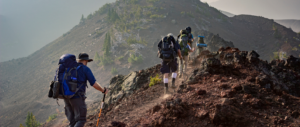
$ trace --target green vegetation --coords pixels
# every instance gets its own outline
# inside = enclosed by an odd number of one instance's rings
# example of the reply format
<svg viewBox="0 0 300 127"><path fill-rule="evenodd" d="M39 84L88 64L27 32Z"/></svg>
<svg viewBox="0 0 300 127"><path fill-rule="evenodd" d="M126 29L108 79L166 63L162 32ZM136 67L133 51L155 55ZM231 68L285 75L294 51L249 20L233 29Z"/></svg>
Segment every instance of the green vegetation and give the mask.
<svg viewBox="0 0 300 127"><path fill-rule="evenodd" d="M90 13L87 17L87 19L91 19L93 15L91 14Z"/></svg>
<svg viewBox="0 0 300 127"><path fill-rule="evenodd" d="M121 56L117 58L120 62L121 61L124 60L124 56Z"/></svg>
<svg viewBox="0 0 300 127"><path fill-rule="evenodd" d="M147 44L148 42L143 39L138 40L133 36L131 36L126 39L127 44L130 44L128 45L133 44L138 44L136 43L141 44Z"/></svg>
<svg viewBox="0 0 300 127"><path fill-rule="evenodd" d="M292 50L294 51L298 51L298 48L297 47L293 47Z"/></svg>
<svg viewBox="0 0 300 127"><path fill-rule="evenodd" d="M97 51L94 56L94 59L93 59L97 64L100 60L100 57Z"/></svg>
<svg viewBox="0 0 300 127"><path fill-rule="evenodd" d="M193 18L195 18L195 16L190 12L185 13L190 17Z"/></svg>
<svg viewBox="0 0 300 127"><path fill-rule="evenodd" d="M149 87L153 86L161 82L161 79L160 79L158 74L154 77L151 76L150 79Z"/></svg>
<svg viewBox="0 0 300 127"><path fill-rule="evenodd" d="M118 20L120 19L118 15L114 9L112 8L108 10L108 13L107 17L108 21L114 23Z"/></svg>
<svg viewBox="0 0 300 127"><path fill-rule="evenodd" d="M149 17L152 19L156 19L165 17L163 15L153 14Z"/></svg>
<svg viewBox="0 0 300 127"><path fill-rule="evenodd" d="M100 15L105 13L111 6L108 2L107 4L106 4L100 8L98 9L100 10L96 11L96 14L100 14Z"/></svg>
<svg viewBox="0 0 300 127"><path fill-rule="evenodd" d="M19 127L24 127L21 123Z"/></svg>
<svg viewBox="0 0 300 127"><path fill-rule="evenodd" d="M38 122L33 114L28 112L28 114L26 118L25 125L26 123L26 127L37 127L41 125L40 122Z"/></svg>
<svg viewBox="0 0 300 127"><path fill-rule="evenodd" d="M85 20L83 13L82 16L80 20L80 23L83 23Z"/></svg>
<svg viewBox="0 0 300 127"><path fill-rule="evenodd" d="M110 33L106 33L105 39L102 49L103 52L104 50L104 55L107 56L111 55L110 54L111 46L111 40Z"/></svg>
<svg viewBox="0 0 300 127"><path fill-rule="evenodd" d="M111 69L111 74L116 75L117 73L117 69L113 67Z"/></svg>
<svg viewBox="0 0 300 127"><path fill-rule="evenodd" d="M99 62L98 66L106 66L112 64L114 62L112 58L109 56L102 55L104 56L100 56L100 64Z"/></svg>
<svg viewBox="0 0 300 127"><path fill-rule="evenodd" d="M143 62L143 60L142 56L138 55L140 56L135 56L134 54L130 54L132 55L128 58L128 62L132 64L139 64Z"/></svg>
<svg viewBox="0 0 300 127"><path fill-rule="evenodd" d="M279 55L278 52L273 52L274 56L273 55L273 59L279 59Z"/></svg>
<svg viewBox="0 0 300 127"><path fill-rule="evenodd" d="M57 119L57 114L52 114L54 115L50 115L48 119L47 118L46 122L49 122L55 119L56 117Z"/></svg>
<svg viewBox="0 0 300 127"><path fill-rule="evenodd" d="M281 39L282 38L281 34L276 27L275 31L274 36L276 39Z"/></svg>

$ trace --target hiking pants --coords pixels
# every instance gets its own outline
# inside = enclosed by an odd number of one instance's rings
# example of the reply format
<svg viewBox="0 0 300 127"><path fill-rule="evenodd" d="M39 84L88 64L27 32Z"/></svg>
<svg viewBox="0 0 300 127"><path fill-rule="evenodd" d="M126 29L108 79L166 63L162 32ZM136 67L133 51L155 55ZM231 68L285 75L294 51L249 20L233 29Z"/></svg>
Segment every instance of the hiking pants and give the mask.
<svg viewBox="0 0 300 127"><path fill-rule="evenodd" d="M178 60L179 66L179 74L183 74L183 72L185 72L187 68L188 62L188 56L182 56L183 60L182 58L183 62L182 61L183 65L181 64L180 59L178 59L179 61Z"/></svg>
<svg viewBox="0 0 300 127"><path fill-rule="evenodd" d="M79 97L81 98L69 99L64 99L65 105L65 112L66 116L70 123L69 122L69 127L83 127L86 121L87 107L85 101L85 97Z"/></svg>

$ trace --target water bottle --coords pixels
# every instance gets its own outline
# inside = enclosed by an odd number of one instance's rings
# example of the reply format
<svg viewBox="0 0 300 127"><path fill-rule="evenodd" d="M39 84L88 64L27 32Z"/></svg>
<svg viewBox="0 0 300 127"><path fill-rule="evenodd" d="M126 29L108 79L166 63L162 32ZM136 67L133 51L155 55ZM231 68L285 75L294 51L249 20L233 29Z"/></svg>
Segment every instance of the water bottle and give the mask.
<svg viewBox="0 0 300 127"><path fill-rule="evenodd" d="M75 77L71 77L71 81L68 83L71 85L70 88L72 92L75 92L77 87L77 78Z"/></svg>

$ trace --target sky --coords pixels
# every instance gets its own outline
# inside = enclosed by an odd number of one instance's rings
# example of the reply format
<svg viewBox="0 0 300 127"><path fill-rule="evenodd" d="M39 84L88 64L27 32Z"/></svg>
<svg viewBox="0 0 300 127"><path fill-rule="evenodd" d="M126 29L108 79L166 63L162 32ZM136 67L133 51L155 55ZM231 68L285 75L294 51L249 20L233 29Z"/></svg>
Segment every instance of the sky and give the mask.
<svg viewBox="0 0 300 127"><path fill-rule="evenodd" d="M60 36L67 32L72 28L79 23L82 13L85 17L89 14L96 11L103 5L108 2L113 2L116 0L0 0L0 62L27 56L38 50L56 39Z"/></svg>
<svg viewBox="0 0 300 127"><path fill-rule="evenodd" d="M113 2L116 0L0 0L0 62L27 56L38 50L56 39L60 36L67 32L76 25L78 24L82 14L87 15L99 9L103 5L108 2ZM226 11L235 14L248 14L260 16L273 19L300 19L300 6L300 0L200 0L209 3L209 5L215 7L220 10Z"/></svg>
<svg viewBox="0 0 300 127"><path fill-rule="evenodd" d="M203 2L207 2L209 5L214 7L220 10L226 11L237 15L240 14L247 14L251 15L262 16L271 19L296 19L300 20L300 13L299 15L300 9L300 0L200 0Z"/></svg>

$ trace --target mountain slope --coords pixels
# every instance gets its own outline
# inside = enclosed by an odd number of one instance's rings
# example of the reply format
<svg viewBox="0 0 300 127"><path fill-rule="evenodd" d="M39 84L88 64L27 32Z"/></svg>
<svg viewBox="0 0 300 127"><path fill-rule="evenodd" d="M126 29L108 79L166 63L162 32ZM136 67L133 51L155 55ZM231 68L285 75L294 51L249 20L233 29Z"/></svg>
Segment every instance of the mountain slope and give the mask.
<svg viewBox="0 0 300 127"><path fill-rule="evenodd" d="M240 51L236 48L229 48L219 48L219 54L213 58L209 51L203 51L201 57L195 59L196 63L191 63L186 73L188 77L178 78L176 82L176 92L170 89L171 94L163 95L163 84L160 82L153 86L149 86L150 82L149 78L159 74L160 64L154 66L137 72L133 72L126 76L118 75L111 79L110 84L111 91L107 94L104 108L100 120L100 126L124 127L125 126L141 126L145 127L160 126L213 126L244 126L248 127L257 126L298 126L300 122L299 117L300 113L297 107L300 103L300 85L300 58L290 57L284 66L280 64L284 61L279 61L275 60L270 63L260 60L259 55L254 51L249 52L245 51ZM96 101L88 107L89 113L88 120L84 127L91 127L95 126L98 116L100 101ZM49 127L55 124L61 126L66 126L66 123L59 123L57 119L43 126ZM289 79L286 79L285 75L289 75ZM284 72L279 70L289 70Z"/></svg>
<svg viewBox="0 0 300 127"><path fill-rule="evenodd" d="M196 0L192 0L188 3L181 0L132 0L130 1L117 1L114 3L105 5L92 15L89 16L65 34L28 57L0 63L0 101L1 106L0 113L1 115L0 120L5 122L0 126L16 126L24 121L27 112L33 112L37 119L43 122L52 114L56 113L55 109L63 112L63 106L57 106L55 100L47 98L48 88L49 83L53 78L59 57L63 54L70 53L78 55L81 52L87 52L93 58L97 52L103 59L92 62L88 65L92 70L98 82L106 87L109 83L109 79L114 76L110 71L116 69L119 74L127 74L133 70L139 70L151 66L161 61L156 57L157 49L155 44L165 35L171 32L176 36L180 29L184 29L187 26L191 26L195 37L198 35L209 35L206 33L212 33L222 38L242 50L257 50L263 59L269 59L273 56L273 52L277 52L280 49L284 50L289 55L300 55L299 51L290 50L294 47L299 45L297 40L292 37L298 37L295 32L276 23L271 20L261 17L243 15L230 18L224 15L216 9L209 6ZM103 49L104 42L106 35L110 35L112 47L108 56L109 60L106 59ZM96 99L100 99L101 95L99 92L90 88L87 93L89 103ZM206 43L213 44L213 40L206 39ZM274 33L279 36L275 39ZM60 104L64 103L60 100Z"/></svg>
<svg viewBox="0 0 300 127"><path fill-rule="evenodd" d="M290 28L294 31L296 32L300 32L300 20L291 20L285 19L287 20L276 20L274 21L288 28Z"/></svg>

